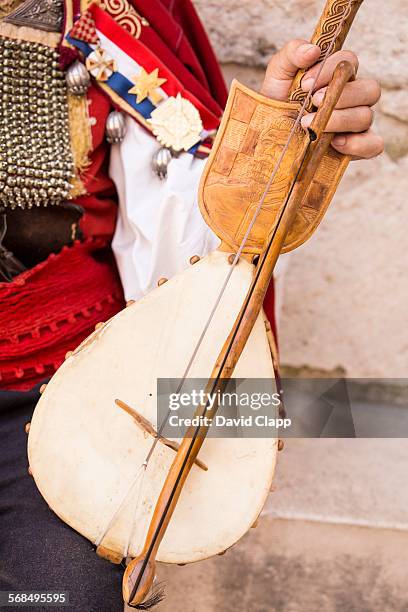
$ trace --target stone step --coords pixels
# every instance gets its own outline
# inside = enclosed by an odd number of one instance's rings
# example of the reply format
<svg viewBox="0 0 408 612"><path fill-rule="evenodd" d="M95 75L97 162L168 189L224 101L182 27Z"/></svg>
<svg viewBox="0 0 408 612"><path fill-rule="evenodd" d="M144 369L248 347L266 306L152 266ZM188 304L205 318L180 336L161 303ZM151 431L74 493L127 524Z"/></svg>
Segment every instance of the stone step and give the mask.
<svg viewBox="0 0 408 612"><path fill-rule="evenodd" d="M269 498L265 511L272 516L279 517L396 529L408 529L408 488L407 484L408 464L408 441L403 439L297 439L285 441L285 450L279 454L273 493Z"/></svg>
<svg viewBox="0 0 408 612"><path fill-rule="evenodd" d="M267 516L261 520L258 528L252 531L237 545L222 556L204 562L183 567L159 566L159 581L166 581L166 599L157 609L162 612L317 612L408 612L407 590L408 570L408 533L396 531L292 520L277 519Z"/></svg>

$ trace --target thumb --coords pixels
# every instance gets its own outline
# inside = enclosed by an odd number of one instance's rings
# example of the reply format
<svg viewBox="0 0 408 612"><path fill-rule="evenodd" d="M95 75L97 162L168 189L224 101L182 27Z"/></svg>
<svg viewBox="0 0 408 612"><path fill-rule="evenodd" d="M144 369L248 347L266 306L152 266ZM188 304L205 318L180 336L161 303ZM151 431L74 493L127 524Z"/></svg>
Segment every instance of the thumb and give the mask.
<svg viewBox="0 0 408 612"><path fill-rule="evenodd" d="M320 56L321 51L319 47L303 40L293 40L287 44L277 53L272 58L268 66L264 82L261 91L262 94L277 100L287 100L293 80L299 69L309 68L317 62Z"/></svg>

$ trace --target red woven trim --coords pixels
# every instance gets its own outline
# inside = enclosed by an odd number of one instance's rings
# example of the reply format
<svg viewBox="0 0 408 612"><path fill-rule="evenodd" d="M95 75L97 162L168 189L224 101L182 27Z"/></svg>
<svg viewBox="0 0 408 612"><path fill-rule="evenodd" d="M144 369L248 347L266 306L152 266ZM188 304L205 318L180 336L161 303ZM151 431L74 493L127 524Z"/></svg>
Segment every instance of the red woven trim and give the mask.
<svg viewBox="0 0 408 612"><path fill-rule="evenodd" d="M92 332L97 322L108 320L124 306L121 285L112 259L103 242L91 239L83 243L77 243L72 247L66 247L57 255L52 255L44 262L16 278L14 282L0 284L0 302L2 306L0 313L0 387L16 388L13 382L23 381L25 388L34 380L38 382L57 369L61 363L66 352L73 349Z"/></svg>

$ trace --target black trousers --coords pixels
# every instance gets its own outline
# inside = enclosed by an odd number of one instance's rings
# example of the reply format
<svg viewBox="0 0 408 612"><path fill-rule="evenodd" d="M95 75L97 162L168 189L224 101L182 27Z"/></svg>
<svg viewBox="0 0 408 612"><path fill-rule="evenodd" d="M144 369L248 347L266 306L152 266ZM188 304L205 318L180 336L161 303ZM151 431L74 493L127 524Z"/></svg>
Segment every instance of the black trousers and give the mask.
<svg viewBox="0 0 408 612"><path fill-rule="evenodd" d="M39 389L28 392L0 392L0 591L65 591L69 593L69 605L52 607L36 606L28 609L40 611L56 610L82 612L122 612L121 583L123 568L113 565L97 556L90 542L65 525L49 508L39 493L32 478L28 475L27 446L27 436L23 428L31 419L32 412L39 397ZM20 611L25 609L17 606L3 609Z"/></svg>

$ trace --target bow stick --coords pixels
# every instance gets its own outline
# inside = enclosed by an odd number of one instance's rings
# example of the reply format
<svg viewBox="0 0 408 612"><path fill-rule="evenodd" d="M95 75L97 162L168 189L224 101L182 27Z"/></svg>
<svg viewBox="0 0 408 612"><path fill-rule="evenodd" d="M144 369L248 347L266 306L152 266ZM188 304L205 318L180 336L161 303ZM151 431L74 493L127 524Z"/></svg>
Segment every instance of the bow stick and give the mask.
<svg viewBox="0 0 408 612"><path fill-rule="evenodd" d="M332 80L327 89L324 100L315 117L302 146L299 156L300 162L292 186L279 214L275 227L265 246L257 264L253 280L235 323L219 355L207 385L205 398L209 396L219 398L232 374L261 311L267 289L272 278L275 266L306 193L324 156L328 150L334 134L324 132L347 82L355 77L354 69L349 62L341 62L336 69ZM123 580L123 599L134 607L138 607L148 596L156 574L156 555L190 471L206 438L209 428L208 424L189 428L172 463L156 505L141 554L128 565ZM328 57L341 46L363 0L328 0L320 22L312 40L321 46L323 58L320 71L315 80L315 84ZM303 74L301 70L292 87L291 100L298 101L303 100L303 104L285 147L265 190L251 223L255 223L256 218L268 193L294 133L304 113L310 107L314 86L308 95L298 88ZM216 403L210 410L207 404L199 407L194 416L207 416L206 423L211 423L219 407ZM250 231L250 226L232 265L237 264Z"/></svg>

